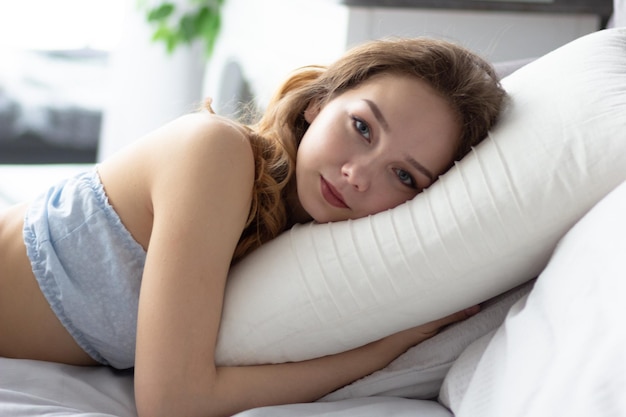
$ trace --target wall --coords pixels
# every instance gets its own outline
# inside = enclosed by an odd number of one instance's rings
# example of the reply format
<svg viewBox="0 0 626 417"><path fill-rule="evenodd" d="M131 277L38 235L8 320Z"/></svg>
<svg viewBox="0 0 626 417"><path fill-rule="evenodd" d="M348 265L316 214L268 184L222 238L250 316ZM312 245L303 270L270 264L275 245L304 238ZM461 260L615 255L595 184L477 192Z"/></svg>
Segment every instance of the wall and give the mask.
<svg viewBox="0 0 626 417"><path fill-rule="evenodd" d="M210 63L205 82L205 94L214 97L216 111L224 109L229 113L241 90L241 80L232 65L233 61L239 63L242 76L248 83L261 108L268 101L272 93L290 70L305 64L326 64L338 57L347 47L365 40L392 35L405 36L434 36L456 41L480 53L493 61L513 60L539 56L583 35L599 29L600 19L592 15L499 12L349 7L330 0L227 0L223 28L214 56Z"/></svg>
<svg viewBox="0 0 626 417"><path fill-rule="evenodd" d="M109 90L103 118L98 153L98 160L102 160L123 147L154 129L179 116L195 109L202 102L202 89L205 66L205 60L200 43L192 47L182 46L169 56L163 45L151 42L152 28L146 23L143 11L137 9L136 1L127 1L124 26L119 44L111 54L109 66ZM175 0L180 3L188 0Z"/></svg>
<svg viewBox="0 0 626 417"><path fill-rule="evenodd" d="M226 0L223 18L223 27L206 75L205 94L214 98L218 112L232 99L220 91L228 75L223 71L224 64L232 60L238 61L243 69L243 76L253 85L253 92L261 104L266 103L274 90L290 71L300 66L312 64L325 64L332 61L344 51L348 33L347 23L349 12L346 8L340 7L330 1L318 0Z"/></svg>
<svg viewBox="0 0 626 417"><path fill-rule="evenodd" d="M540 56L578 37L599 29L600 18L592 15L509 12L467 11L421 9L363 8L359 20L350 21L350 27L361 28L362 33L355 33L353 42L385 36L392 34L406 36L415 36L426 35L448 39L462 44L482 54L493 62L521 59Z"/></svg>

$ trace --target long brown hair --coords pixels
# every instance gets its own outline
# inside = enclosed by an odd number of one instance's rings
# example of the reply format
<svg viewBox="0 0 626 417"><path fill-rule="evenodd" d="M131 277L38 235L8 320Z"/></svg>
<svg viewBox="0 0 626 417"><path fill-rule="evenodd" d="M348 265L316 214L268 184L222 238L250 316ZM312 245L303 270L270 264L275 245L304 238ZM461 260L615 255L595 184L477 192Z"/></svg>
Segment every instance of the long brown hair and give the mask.
<svg viewBox="0 0 626 417"><path fill-rule="evenodd" d="M293 225L294 221L288 201L294 192L293 176L295 165L297 148L308 126L303 114L311 102L321 106L347 90L354 88L377 74L388 73L413 76L427 82L447 100L456 111L463 130L454 158L460 159L485 137L488 131L495 123L500 112L505 94L491 65L472 52L458 45L445 41L428 38L373 40L352 49L329 67L315 66L304 67L293 72L277 91L258 122L247 127L256 160L256 175L252 198L252 205L247 225L236 249L233 262Z"/></svg>

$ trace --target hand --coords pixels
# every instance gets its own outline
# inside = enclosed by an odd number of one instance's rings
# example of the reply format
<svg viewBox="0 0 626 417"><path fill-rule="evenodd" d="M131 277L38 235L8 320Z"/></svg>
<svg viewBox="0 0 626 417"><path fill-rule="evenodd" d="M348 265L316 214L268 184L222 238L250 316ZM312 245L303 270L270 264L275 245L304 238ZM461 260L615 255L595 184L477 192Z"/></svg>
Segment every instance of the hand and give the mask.
<svg viewBox="0 0 626 417"><path fill-rule="evenodd" d="M443 318L436 320L396 333L381 340L380 342L386 344L390 344L392 349L399 349L399 355L411 347L420 343L434 336L438 333L445 327L449 325L466 319L476 314L480 311L480 306L476 305L467 309L457 312Z"/></svg>

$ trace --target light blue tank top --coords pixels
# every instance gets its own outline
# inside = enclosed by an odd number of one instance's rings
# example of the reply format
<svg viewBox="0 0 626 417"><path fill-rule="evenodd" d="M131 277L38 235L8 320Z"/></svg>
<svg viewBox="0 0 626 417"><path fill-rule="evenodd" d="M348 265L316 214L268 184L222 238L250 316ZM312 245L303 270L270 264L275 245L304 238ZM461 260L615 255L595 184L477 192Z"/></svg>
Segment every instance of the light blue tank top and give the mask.
<svg viewBox="0 0 626 417"><path fill-rule="evenodd" d="M24 224L24 240L34 273L44 294L56 315L81 347L98 362L120 369L134 367L139 292L146 254L122 223L118 215L108 201L95 169L59 183L37 198L27 211Z"/></svg>

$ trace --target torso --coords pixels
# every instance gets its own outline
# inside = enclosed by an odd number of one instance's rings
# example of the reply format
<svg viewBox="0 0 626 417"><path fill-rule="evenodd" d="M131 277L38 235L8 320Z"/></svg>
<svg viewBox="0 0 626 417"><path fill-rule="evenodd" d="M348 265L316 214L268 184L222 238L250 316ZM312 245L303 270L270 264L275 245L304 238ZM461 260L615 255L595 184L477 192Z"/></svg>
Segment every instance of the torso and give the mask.
<svg viewBox="0 0 626 417"><path fill-rule="evenodd" d="M0 336L0 356L6 357L32 359L80 365L94 365L99 364L81 348L61 323L43 294L33 273L23 240L23 220L30 203L25 203L0 213ZM123 223L135 239L143 248L147 249L151 231L152 218L146 184L142 182L143 175L137 175L143 171L130 164L131 152L125 152L100 165L98 171L110 203L115 209Z"/></svg>
<svg viewBox="0 0 626 417"><path fill-rule="evenodd" d="M29 204L23 204L0 213L0 336L0 356L43 360L80 365L93 365L98 363L81 349L60 322L45 299L33 274L23 241L22 232L24 215ZM98 172L110 203L133 238L147 251L152 231L154 213L152 205L150 178L152 171L159 168L160 164L167 163L167 147L179 126L162 128L160 132L139 140L122 152L98 166ZM159 141L164 141L163 146L159 146Z"/></svg>
<svg viewBox="0 0 626 417"><path fill-rule="evenodd" d="M0 213L0 285L0 345L0 356L16 358L24 358L51 361L79 365L93 365L97 363L80 348L59 321L41 292L33 274L26 253L22 238L23 219L27 204L23 204Z"/></svg>

